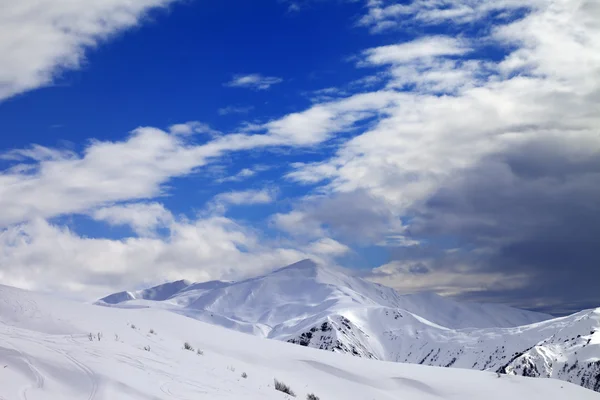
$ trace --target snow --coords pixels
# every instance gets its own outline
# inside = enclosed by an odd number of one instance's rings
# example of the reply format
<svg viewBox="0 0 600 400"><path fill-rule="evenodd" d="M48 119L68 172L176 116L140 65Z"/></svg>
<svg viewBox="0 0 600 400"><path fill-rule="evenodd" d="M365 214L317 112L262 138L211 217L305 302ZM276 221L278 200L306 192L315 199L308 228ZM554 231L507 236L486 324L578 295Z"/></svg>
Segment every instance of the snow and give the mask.
<svg viewBox="0 0 600 400"><path fill-rule="evenodd" d="M348 275L344 270L326 267L304 260L263 276L239 282L170 283L143 291L132 292L131 299L121 294L111 295L97 304L114 307L161 309L230 329L313 348L378 360L491 371L502 371L509 374L559 378L599 391L600 347L595 344L596 336L590 334L594 329L600 333L600 323L596 317L585 317L589 311L569 317L553 319L548 315L498 305L461 303L430 293L400 295L392 289Z"/></svg>
<svg viewBox="0 0 600 400"><path fill-rule="evenodd" d="M301 400L309 393L314 393L322 400L334 399L379 400L475 399L502 400L509 398L577 399L583 400L600 398L600 394L555 379L534 379L508 375L497 378L495 373L433 367L377 361L317 350L245 334L206 323L161 308L134 308L102 307L71 302L0 285L0 400L27 399L31 400L96 399L114 400L145 399L289 399L288 395L274 390L273 381L277 379L289 385ZM202 355L183 349L184 341L203 351Z"/></svg>
<svg viewBox="0 0 600 400"><path fill-rule="evenodd" d="M192 310L202 310L234 320L257 325L262 332L265 326L274 332L280 331L294 321L303 321L309 318L318 318L347 309L379 306L402 309L417 315L432 323L454 329L463 328L512 327L551 319L550 315L517 309L499 305L467 303L461 303L430 293L420 293L412 295L400 295L393 289L349 275L344 270L318 265L310 260L304 260L263 276L239 282L210 282L181 286L175 285L180 281L133 293L129 296L119 293L101 299L99 303L168 308L173 311L185 314ZM161 299L148 295L156 292L164 294ZM161 304L149 300L164 300Z"/></svg>

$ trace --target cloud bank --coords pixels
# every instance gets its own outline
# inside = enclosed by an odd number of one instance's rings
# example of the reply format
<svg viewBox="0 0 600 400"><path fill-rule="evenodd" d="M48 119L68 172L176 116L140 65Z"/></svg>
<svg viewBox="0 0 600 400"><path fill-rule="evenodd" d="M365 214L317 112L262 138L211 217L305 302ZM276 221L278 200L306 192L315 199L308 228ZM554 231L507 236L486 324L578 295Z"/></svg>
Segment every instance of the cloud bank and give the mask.
<svg viewBox="0 0 600 400"><path fill-rule="evenodd" d="M152 127L136 128L128 138L118 142L94 141L81 153L37 146L5 152L3 158L12 164L0 174L1 281L27 287L27 275L45 276L46 289L122 288L135 282L186 277L193 279L235 278L252 275L307 256L332 263L361 246L373 246L390 254L389 260L362 275L405 291L431 290L472 300L496 301L562 313L600 302L594 283L600 280L598 248L600 199L600 5L589 0L526 1L414 1L409 4L369 0L357 26L379 36L389 31L406 30L416 37L405 41L365 49L353 58L364 82L378 82L350 91L328 87L335 96L316 97L310 107L264 122L244 124L235 132L218 132L198 123L182 124L168 130ZM285 184L304 185L308 193L287 200L288 210L277 210L265 219L275 236L233 220L227 210L240 205L271 204L280 191L265 184L258 188L225 191L212 199L207 211L192 219L172 215L160 202L174 178L202 173L205 168L234 153L285 150L290 153L325 146L332 149L311 162L295 160L285 172ZM137 235L120 239L85 238L51 219L77 213L113 226L129 226ZM257 74L236 76L227 86L265 90L282 80ZM257 170L247 167L220 182L239 182L255 177ZM64 281L68 267L78 271Z"/></svg>

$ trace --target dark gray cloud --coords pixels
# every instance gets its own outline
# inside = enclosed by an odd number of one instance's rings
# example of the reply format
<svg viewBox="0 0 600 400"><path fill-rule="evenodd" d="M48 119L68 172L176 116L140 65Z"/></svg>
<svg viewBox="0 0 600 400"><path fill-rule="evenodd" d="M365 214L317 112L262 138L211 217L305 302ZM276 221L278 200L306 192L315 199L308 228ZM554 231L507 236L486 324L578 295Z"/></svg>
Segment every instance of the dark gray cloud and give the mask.
<svg viewBox="0 0 600 400"><path fill-rule="evenodd" d="M328 196L317 196L305 198L302 202L298 203L296 210L303 213L303 223L315 225L324 228L336 237L353 244L359 243L368 244L383 240L388 234L402 229L400 221L386 202L371 195L365 190L358 189L350 192L338 193Z"/></svg>
<svg viewBox="0 0 600 400"><path fill-rule="evenodd" d="M461 295L465 299L483 301L502 301L525 307L561 313L592 306L600 306L600 178L600 151L574 149L572 142L558 138L545 140L531 141L507 152L488 157L455 180L450 181L417 209L409 232L415 237L429 239L429 245L411 249L399 249L393 254L396 260L434 259L435 270L456 270L459 265L468 265L473 273L488 272L525 275L527 281L523 288L508 290L480 290ZM442 251L446 247L458 247L461 251L449 253Z"/></svg>

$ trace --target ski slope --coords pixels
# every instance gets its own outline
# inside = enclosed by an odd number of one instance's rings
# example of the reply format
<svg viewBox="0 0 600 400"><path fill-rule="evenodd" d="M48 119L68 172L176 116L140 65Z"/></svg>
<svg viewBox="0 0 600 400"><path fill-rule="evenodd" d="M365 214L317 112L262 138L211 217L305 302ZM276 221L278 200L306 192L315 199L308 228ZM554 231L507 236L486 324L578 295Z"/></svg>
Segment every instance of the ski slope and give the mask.
<svg viewBox="0 0 600 400"><path fill-rule="evenodd" d="M573 399L585 400L600 399L600 394L571 384L551 379L535 379L512 376L497 377L495 373L433 367L377 361L317 350L244 334L156 308L126 308L104 307L75 303L0 285L0 400L124 399L288 399L292 397L273 389L273 379L287 383L301 400L312 392L322 400L334 399L379 400L473 399L504 400L508 398ZM183 349L184 341L201 350L203 354Z"/></svg>

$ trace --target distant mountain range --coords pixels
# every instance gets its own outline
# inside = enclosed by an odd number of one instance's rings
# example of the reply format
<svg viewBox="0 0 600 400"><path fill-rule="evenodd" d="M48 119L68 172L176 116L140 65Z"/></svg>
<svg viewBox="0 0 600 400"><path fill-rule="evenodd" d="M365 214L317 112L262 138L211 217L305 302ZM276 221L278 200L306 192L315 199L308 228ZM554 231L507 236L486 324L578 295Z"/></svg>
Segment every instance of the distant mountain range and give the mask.
<svg viewBox="0 0 600 400"><path fill-rule="evenodd" d="M138 291L114 293L98 301L98 305L123 308L159 308L239 331L310 347L368 358L390 361L494 371L515 375L559 378L600 392L600 309L583 311L567 317L554 318L550 315L491 304L462 303L430 293L401 295L393 289L352 276L343 270L318 265L309 260L304 260L263 276L238 282L215 281L200 283L177 281Z"/></svg>

